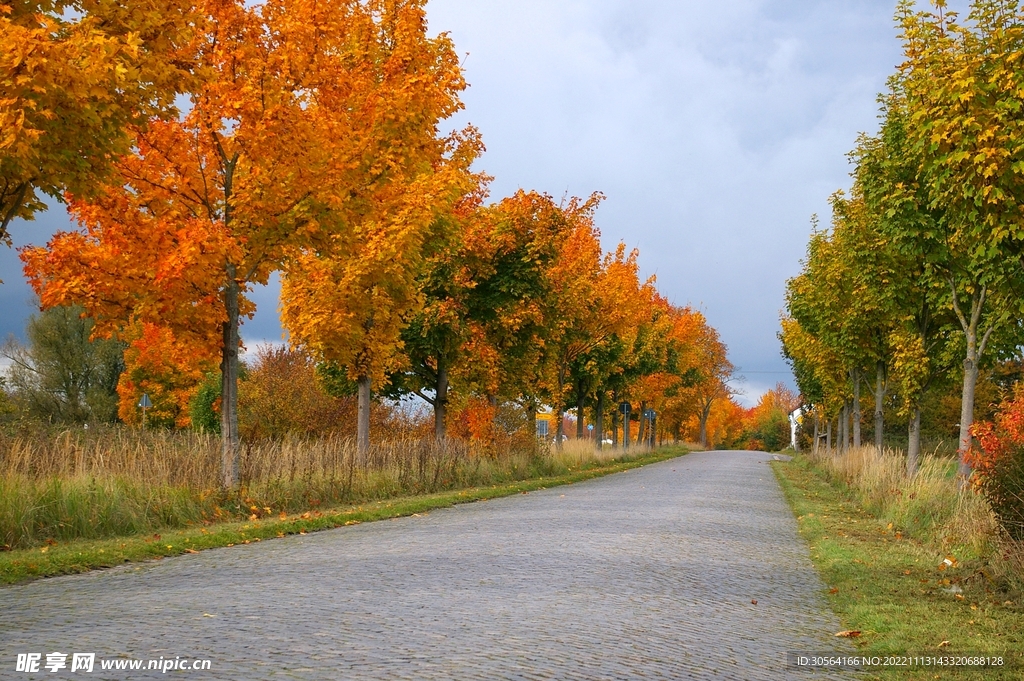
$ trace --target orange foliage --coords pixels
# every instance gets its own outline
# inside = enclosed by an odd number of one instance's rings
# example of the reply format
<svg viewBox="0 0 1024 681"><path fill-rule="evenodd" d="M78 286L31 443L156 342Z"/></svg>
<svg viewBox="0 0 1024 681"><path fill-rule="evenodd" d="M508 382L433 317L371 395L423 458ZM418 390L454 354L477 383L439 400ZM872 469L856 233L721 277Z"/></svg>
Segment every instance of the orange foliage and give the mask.
<svg viewBox="0 0 1024 681"><path fill-rule="evenodd" d="M470 397L460 410L455 413L449 431L451 435L481 443L490 444L494 442L496 435L494 424L497 408L484 397Z"/></svg>
<svg viewBox="0 0 1024 681"><path fill-rule="evenodd" d="M189 404L203 376L216 367L216 353L207 351L206 356L197 353L198 348L190 342L176 338L170 329L149 322L132 325L125 335L129 345L125 352L125 369L118 383L119 404L118 415L121 420L130 424L141 423L142 415L138 403L145 392L154 406L145 414L149 424L185 427L189 426Z"/></svg>

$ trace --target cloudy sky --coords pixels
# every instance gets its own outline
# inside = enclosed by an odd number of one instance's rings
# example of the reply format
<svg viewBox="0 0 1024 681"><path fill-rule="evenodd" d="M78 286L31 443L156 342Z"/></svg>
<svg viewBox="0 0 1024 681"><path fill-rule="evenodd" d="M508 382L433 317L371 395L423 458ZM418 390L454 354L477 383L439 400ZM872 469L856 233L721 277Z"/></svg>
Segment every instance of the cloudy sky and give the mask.
<svg viewBox="0 0 1024 681"><path fill-rule="evenodd" d="M430 31L451 33L471 84L456 126L471 122L481 130L488 150L478 166L493 175L492 198L500 198L522 187L561 196L602 192L608 196L597 216L606 249L621 241L640 250L643 273L656 275L659 290L674 302L701 308L729 348L730 357L746 380L738 383L748 404L778 380L792 383L776 337L786 278L797 273L814 213L828 221L828 195L850 183L846 155L859 132L876 130L876 98L901 56L893 19L894 0L551 0L429 0ZM14 253L0 251L0 336L20 333L33 307ZM248 344L281 339L274 287L258 293L259 314L242 329ZM16 244L44 242L51 231L69 227L60 207L32 222L12 225Z"/></svg>

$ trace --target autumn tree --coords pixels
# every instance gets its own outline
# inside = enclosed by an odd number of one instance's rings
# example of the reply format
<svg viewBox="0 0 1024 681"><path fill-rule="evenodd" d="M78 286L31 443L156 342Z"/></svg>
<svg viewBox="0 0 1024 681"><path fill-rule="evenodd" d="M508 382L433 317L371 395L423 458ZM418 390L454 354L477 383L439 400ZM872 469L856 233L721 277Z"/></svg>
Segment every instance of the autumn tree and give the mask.
<svg viewBox="0 0 1024 681"><path fill-rule="evenodd" d="M698 438L701 445L705 447L709 444L707 426L713 407L718 401L730 399L734 392L728 383L735 369L727 357L727 347L721 342L717 330L703 322L698 328L698 333L694 341L695 363L697 378L694 386L688 389L695 404L699 428Z"/></svg>
<svg viewBox="0 0 1024 681"><path fill-rule="evenodd" d="M949 301L950 290L946 277L950 255L946 240L930 236L943 233L944 211L931 202L918 176L920 159L908 141L906 99L897 81L892 81L893 89L883 100L883 124L877 137L861 136L852 156L856 164L854 176L857 190L862 196L879 236L875 248L884 253L889 262L883 282L893 318L889 341L892 354L892 373L908 422L907 472L911 476L915 474L920 453L921 421L921 402L927 390L949 372L948 357L956 320Z"/></svg>
<svg viewBox="0 0 1024 681"><path fill-rule="evenodd" d="M306 0L273 0L249 7L238 1L204 3L207 29L191 68L198 76L190 91L191 109L177 121L150 121L146 128L133 128L133 152L116 161L116 175L94 200L75 199L70 205L86 231L58 235L47 248L25 252L26 269L45 306L78 300L97 319L98 328L114 334L127 323L150 322L164 324L199 347L216 347L221 355L222 397L223 485L230 488L238 483L237 385L240 319L253 311L244 294L251 285L264 283L296 249L328 244L332 236L351 228L360 203L388 181L390 172L422 137L405 135L410 129L433 128L438 110L454 110L463 81L448 37L427 38L422 1L384 0L317 3Z"/></svg>
<svg viewBox="0 0 1024 681"><path fill-rule="evenodd" d="M1021 313L1021 297L1014 292L1024 271L1024 208L1019 168L1024 156L1020 95L1024 82L1024 71L1019 67L1024 53L1024 11L1017 0L973 0L966 24L938 1L935 12L918 12L908 0L900 3L898 11L906 59L899 74L899 86L905 94L908 146L918 158L918 179L931 206L943 209L938 231L926 236L942 242L947 255L935 268L946 278L950 303L961 326L963 349L963 379L959 443L961 480L972 473L967 460L978 372L994 335L1012 332Z"/></svg>
<svg viewBox="0 0 1024 681"><path fill-rule="evenodd" d="M489 398L518 402L525 408L531 422L538 408L550 395L544 381L548 357L545 350L554 330L554 322L559 312L550 274L560 256L562 243L574 226L572 213L566 212L551 196L534 191L520 190L491 207L487 275L482 285L474 289L480 332L476 338L483 346L466 374L470 384ZM492 362L479 361L487 357L493 358Z"/></svg>
<svg viewBox="0 0 1024 681"><path fill-rule="evenodd" d="M174 116L174 96L188 86L194 37L202 31L203 18L193 3L165 0L130 5L114 0L59 0L55 2L16 2L0 1L0 243L9 243L9 225L14 218L30 218L45 207L44 195L60 201L67 190L79 196L90 194L111 174L113 160L129 151L133 143L132 129L152 117Z"/></svg>

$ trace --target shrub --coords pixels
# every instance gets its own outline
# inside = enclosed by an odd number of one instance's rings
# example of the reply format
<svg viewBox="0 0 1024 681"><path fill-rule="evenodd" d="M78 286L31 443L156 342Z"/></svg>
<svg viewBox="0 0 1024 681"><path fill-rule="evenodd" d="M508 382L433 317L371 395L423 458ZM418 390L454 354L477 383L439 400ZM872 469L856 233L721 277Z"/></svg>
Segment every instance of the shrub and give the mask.
<svg viewBox="0 0 1024 681"><path fill-rule="evenodd" d="M994 422L975 423L972 432L980 445L972 450L970 460L975 470L975 484L987 498L1001 526L1014 540L1024 541L1024 387L1018 386L1011 399L1004 401L996 414Z"/></svg>
<svg viewBox="0 0 1024 681"><path fill-rule="evenodd" d="M221 425L220 417L221 379L219 373L209 373L200 385L190 404L190 419L192 427L204 433L219 434Z"/></svg>

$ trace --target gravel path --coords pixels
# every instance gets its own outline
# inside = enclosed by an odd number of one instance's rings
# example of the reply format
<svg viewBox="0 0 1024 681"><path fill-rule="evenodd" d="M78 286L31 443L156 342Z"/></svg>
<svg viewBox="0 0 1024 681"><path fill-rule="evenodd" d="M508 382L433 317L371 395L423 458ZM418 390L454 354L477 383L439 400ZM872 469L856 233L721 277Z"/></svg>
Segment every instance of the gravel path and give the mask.
<svg viewBox="0 0 1024 681"><path fill-rule="evenodd" d="M746 679L811 678L785 666L786 651L846 651L833 636L840 626L820 597L822 586L768 464L770 454L708 451L584 483L432 512L423 516L374 523L0 589L0 678L393 679ZM61 669L59 673L15 673L17 653L53 653L95 652L97 659L92 674ZM211 671L101 671L100 659L210 659Z"/></svg>

